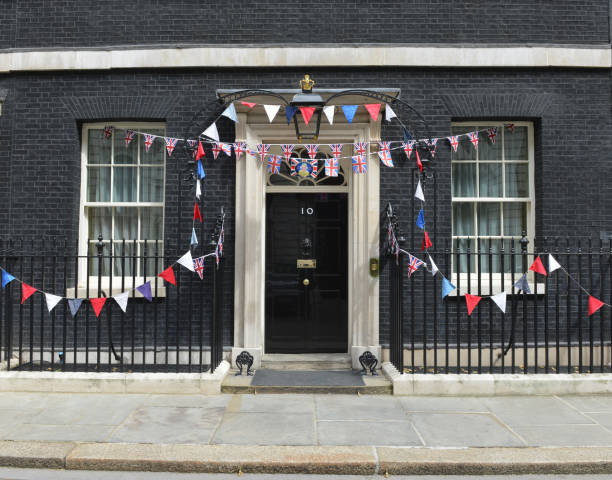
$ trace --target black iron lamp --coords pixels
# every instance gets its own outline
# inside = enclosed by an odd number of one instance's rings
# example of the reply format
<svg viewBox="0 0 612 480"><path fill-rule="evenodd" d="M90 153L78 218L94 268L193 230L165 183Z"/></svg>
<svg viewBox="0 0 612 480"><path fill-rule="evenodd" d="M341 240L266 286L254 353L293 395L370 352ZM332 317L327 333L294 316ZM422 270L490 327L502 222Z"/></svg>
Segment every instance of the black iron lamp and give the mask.
<svg viewBox="0 0 612 480"><path fill-rule="evenodd" d="M317 140L319 133L321 113L325 102L320 95L312 92L312 89L315 83L310 77L307 73L300 82L301 92L295 95L288 106L295 108L296 112L293 116L297 139L300 143L304 139L308 139ZM314 132L304 132L300 130L297 113L300 107L314 107L315 109L309 123L314 122L315 126Z"/></svg>

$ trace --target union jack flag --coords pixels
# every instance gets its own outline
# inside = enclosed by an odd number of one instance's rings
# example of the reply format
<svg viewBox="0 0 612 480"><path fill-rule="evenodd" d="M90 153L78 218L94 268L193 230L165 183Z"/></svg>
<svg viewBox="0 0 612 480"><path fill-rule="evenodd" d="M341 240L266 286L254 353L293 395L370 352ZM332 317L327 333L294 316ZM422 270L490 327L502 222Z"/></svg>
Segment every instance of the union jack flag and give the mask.
<svg viewBox="0 0 612 480"><path fill-rule="evenodd" d="M492 144L495 144L496 140L497 130L497 128L493 127L495 128L488 128L487 131L487 135L489 139L490 139Z"/></svg>
<svg viewBox="0 0 612 480"><path fill-rule="evenodd" d="M359 156L365 156L367 148L367 142L360 142L354 144L354 150L358 157Z"/></svg>
<svg viewBox="0 0 612 480"><path fill-rule="evenodd" d="M331 159L326 159L325 162L325 175L332 177L338 177L339 167L338 161L335 157Z"/></svg>
<svg viewBox="0 0 612 480"><path fill-rule="evenodd" d="M418 270L421 266L425 264L423 261L415 257L410 254L408 254L408 277L409 277Z"/></svg>
<svg viewBox="0 0 612 480"><path fill-rule="evenodd" d="M447 137L452 148L453 148L454 152L457 152L458 144L459 146L458 136L449 136L451 137Z"/></svg>
<svg viewBox="0 0 612 480"><path fill-rule="evenodd" d="M219 143L219 145L223 153L228 156L232 156L231 155L232 144L226 143Z"/></svg>
<svg viewBox="0 0 612 480"><path fill-rule="evenodd" d="M343 144L330 144L329 146L331 150L332 156L336 159L338 159L342 154L342 150Z"/></svg>
<svg viewBox="0 0 612 480"><path fill-rule="evenodd" d="M241 154L246 152L246 142L236 142L238 143L233 143L233 146L237 161L240 158Z"/></svg>
<svg viewBox="0 0 612 480"><path fill-rule="evenodd" d="M218 242L215 250L215 254L217 267L218 269L219 264L219 260L223 255L224 230L224 227L222 226Z"/></svg>
<svg viewBox="0 0 612 480"><path fill-rule="evenodd" d="M390 142L379 142L380 151L378 153L382 163L388 167L394 167L392 160L390 150Z"/></svg>
<svg viewBox="0 0 612 480"><path fill-rule="evenodd" d="M168 156L171 156L175 148L178 141L178 139L174 138L170 138L164 137L164 139L166 147L168 154Z"/></svg>
<svg viewBox="0 0 612 480"><path fill-rule="evenodd" d="M222 150L222 149L219 143L217 142L215 142L212 147L213 157L215 159L217 159L219 154Z"/></svg>
<svg viewBox="0 0 612 480"><path fill-rule="evenodd" d="M469 136L470 141L474 146L475 149L479 148L478 147L479 139L478 135L478 131L476 131L468 133L468 138Z"/></svg>
<svg viewBox="0 0 612 480"><path fill-rule="evenodd" d="M312 165L312 170L310 174L313 178L316 178L318 175L318 160L313 160L309 163Z"/></svg>
<svg viewBox="0 0 612 480"><path fill-rule="evenodd" d="M291 160L290 167L291 171L290 175L292 176L296 176L297 175L297 171L296 168L299 163L301 163L301 159L299 160L295 158L292 158Z"/></svg>
<svg viewBox="0 0 612 480"><path fill-rule="evenodd" d="M153 143L156 137L155 135L148 134L144 134L145 139L144 142L146 152L149 152L149 150Z"/></svg>
<svg viewBox="0 0 612 480"><path fill-rule="evenodd" d="M438 138L433 138L428 141L429 146L433 148L430 148L432 159L435 155L435 153L437 146Z"/></svg>
<svg viewBox="0 0 612 480"><path fill-rule="evenodd" d="M305 147L307 151L310 158L314 160L318 152L319 146L318 144L307 144L309 145L305 145Z"/></svg>
<svg viewBox="0 0 612 480"><path fill-rule="evenodd" d="M206 257L203 256L193 259L193 263L194 269L198 274L201 280L203 279L203 274L205 266L205 258Z"/></svg>
<svg viewBox="0 0 612 480"><path fill-rule="evenodd" d="M125 140L126 148L130 146L129 145L131 142L135 137L135 132L131 130L126 130L126 135L124 139Z"/></svg>
<svg viewBox="0 0 612 480"><path fill-rule="evenodd" d="M514 133L514 129L515 125L512 123L508 124L505 124L505 127L509 129L512 133Z"/></svg>
<svg viewBox="0 0 612 480"><path fill-rule="evenodd" d="M106 139L110 139L113 131L114 130L114 126L105 126L104 129L104 138Z"/></svg>
<svg viewBox="0 0 612 480"><path fill-rule="evenodd" d="M415 143L414 141L409 141L411 142L402 142L402 147L406 154L408 159L410 159Z"/></svg>
<svg viewBox="0 0 612 480"><path fill-rule="evenodd" d="M262 164L265 160L265 157L268 152L270 148L270 144L258 144L257 147L257 153L260 157Z"/></svg>
<svg viewBox="0 0 612 480"><path fill-rule="evenodd" d="M191 139L186 140L186 141L190 149L192 149L193 153L192 155L195 157L197 153L197 149L196 147L197 141L192 139Z"/></svg>
<svg viewBox="0 0 612 480"><path fill-rule="evenodd" d="M256 156L258 155L257 151L250 149L247 148L246 151L247 154L252 156Z"/></svg>
<svg viewBox="0 0 612 480"><path fill-rule="evenodd" d="M281 147L284 156L287 162L290 162L291 156L292 153L295 146L294 144L282 144Z"/></svg>
<svg viewBox="0 0 612 480"><path fill-rule="evenodd" d="M268 156L267 170L269 173L278 174L280 171L280 169L282 161L280 156L274 155L270 155L272 156Z"/></svg>
<svg viewBox="0 0 612 480"><path fill-rule="evenodd" d="M352 161L353 171L355 173L361 174L367 172L367 164L365 158L365 156L359 155L352 157Z"/></svg>

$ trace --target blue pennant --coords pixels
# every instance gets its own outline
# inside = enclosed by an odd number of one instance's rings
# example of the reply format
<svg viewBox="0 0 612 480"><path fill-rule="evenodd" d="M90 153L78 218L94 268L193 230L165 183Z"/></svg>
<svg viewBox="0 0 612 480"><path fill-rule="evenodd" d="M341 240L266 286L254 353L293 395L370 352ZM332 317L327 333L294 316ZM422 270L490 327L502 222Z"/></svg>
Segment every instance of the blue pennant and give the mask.
<svg viewBox="0 0 612 480"><path fill-rule="evenodd" d="M140 286L136 287L136 290L143 295L143 297L147 299L150 303L152 301L151 284L150 280L144 284Z"/></svg>
<svg viewBox="0 0 612 480"><path fill-rule="evenodd" d="M286 106L285 109L287 120L288 125L291 121L291 120L297 111L297 107L290 106Z"/></svg>
<svg viewBox="0 0 612 480"><path fill-rule="evenodd" d="M203 168L202 163L201 161L198 161L198 175L201 179L205 178L205 173Z"/></svg>
<svg viewBox="0 0 612 480"><path fill-rule="evenodd" d="M527 274L523 274L523 275L514 285L514 287L518 289L520 291L522 291L527 294L531 294L531 292L526 275Z"/></svg>
<svg viewBox="0 0 612 480"><path fill-rule="evenodd" d="M73 317L76 315L83 301L84 300L76 298L74 299L68 299L68 302L71 313Z"/></svg>
<svg viewBox="0 0 612 480"><path fill-rule="evenodd" d="M10 274L3 269L2 270L2 289L4 289L8 283L9 283L14 280L15 280L15 277Z"/></svg>
<svg viewBox="0 0 612 480"><path fill-rule="evenodd" d="M448 280L444 277L442 277L442 300L457 288Z"/></svg>
<svg viewBox="0 0 612 480"><path fill-rule="evenodd" d="M424 213L423 209L420 209L416 222L416 226L421 229L424 230L425 228L425 222Z"/></svg>
<svg viewBox="0 0 612 480"><path fill-rule="evenodd" d="M404 142L407 142L413 139L413 137L406 127L403 127Z"/></svg>
<svg viewBox="0 0 612 480"><path fill-rule="evenodd" d="M357 105L343 105L342 108L344 114L349 124L353 122L352 121L354 117L358 107Z"/></svg>
<svg viewBox="0 0 612 480"><path fill-rule="evenodd" d="M192 231L192 233L190 245L195 247L196 246L198 245L198 242L195 230L195 228L193 228Z"/></svg>

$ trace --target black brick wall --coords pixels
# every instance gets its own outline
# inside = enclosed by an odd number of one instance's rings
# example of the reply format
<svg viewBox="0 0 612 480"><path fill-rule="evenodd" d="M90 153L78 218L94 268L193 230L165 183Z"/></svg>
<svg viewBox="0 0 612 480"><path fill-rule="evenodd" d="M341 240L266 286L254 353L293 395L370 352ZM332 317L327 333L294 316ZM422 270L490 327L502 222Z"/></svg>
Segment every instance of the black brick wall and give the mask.
<svg viewBox="0 0 612 480"><path fill-rule="evenodd" d="M380 2L355 0L301 2L294 0L249 3L237 0L202 2L191 0L123 2L112 0L102 3L77 1L31 0L26 2L3 0L0 4L0 48L33 48L167 44L230 43L234 44L269 43L517 43L598 44L609 42L608 1L549 0L534 2L525 0L478 2L473 0Z"/></svg>

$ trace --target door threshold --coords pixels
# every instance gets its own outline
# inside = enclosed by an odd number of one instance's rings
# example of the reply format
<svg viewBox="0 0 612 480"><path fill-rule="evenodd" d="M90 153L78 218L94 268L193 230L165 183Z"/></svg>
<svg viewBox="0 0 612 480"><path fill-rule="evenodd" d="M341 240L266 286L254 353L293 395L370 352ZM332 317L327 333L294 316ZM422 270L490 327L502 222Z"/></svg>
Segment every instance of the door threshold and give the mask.
<svg viewBox="0 0 612 480"><path fill-rule="evenodd" d="M351 370L351 356L347 353L309 353L305 354L263 354L261 368L264 369L289 370Z"/></svg>

